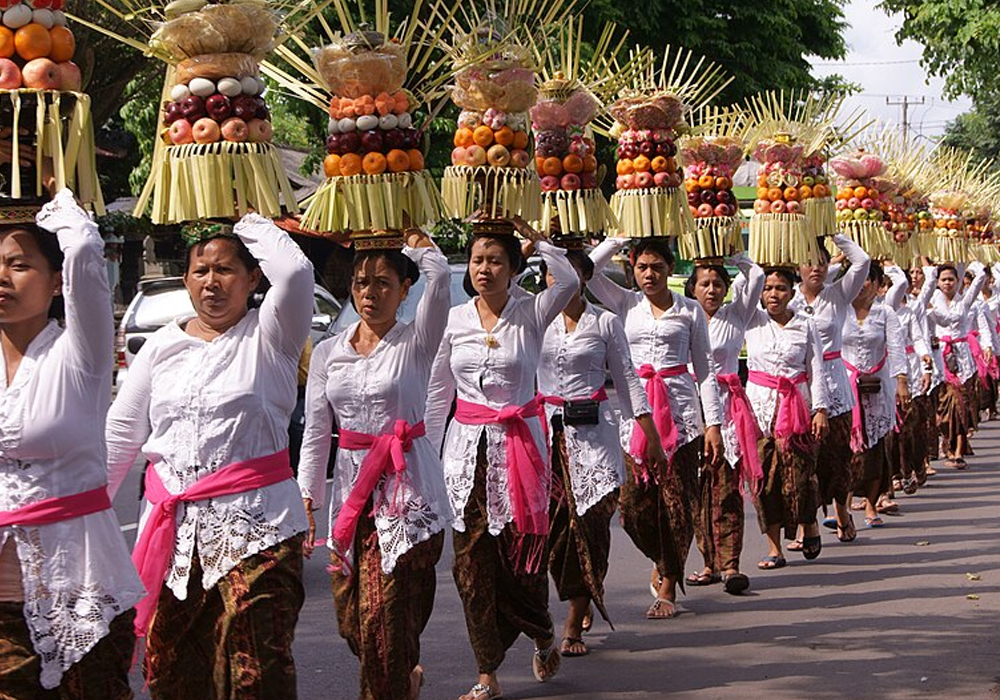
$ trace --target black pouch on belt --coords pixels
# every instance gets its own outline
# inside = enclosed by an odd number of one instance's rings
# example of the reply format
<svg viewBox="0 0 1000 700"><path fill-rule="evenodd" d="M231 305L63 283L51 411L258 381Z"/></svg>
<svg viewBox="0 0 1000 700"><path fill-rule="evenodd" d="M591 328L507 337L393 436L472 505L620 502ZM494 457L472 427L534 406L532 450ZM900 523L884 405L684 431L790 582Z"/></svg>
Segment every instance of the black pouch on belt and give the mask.
<svg viewBox="0 0 1000 700"><path fill-rule="evenodd" d="M600 401L593 399L582 399L578 400L567 400L563 407L563 421L565 425L597 425L599 422L599 411Z"/></svg>

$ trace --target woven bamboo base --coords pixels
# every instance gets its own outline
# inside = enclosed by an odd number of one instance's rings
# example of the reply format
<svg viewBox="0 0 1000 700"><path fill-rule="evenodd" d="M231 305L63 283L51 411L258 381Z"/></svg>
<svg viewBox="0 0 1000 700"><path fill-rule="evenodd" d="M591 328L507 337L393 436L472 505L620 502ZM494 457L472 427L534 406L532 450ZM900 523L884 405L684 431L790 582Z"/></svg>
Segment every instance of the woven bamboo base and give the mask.
<svg viewBox="0 0 1000 700"><path fill-rule="evenodd" d="M834 235L837 231L837 225L835 201L833 197L825 197L823 198L810 198L803 201L803 212L806 217L806 226L808 235L817 238Z"/></svg>
<svg viewBox="0 0 1000 700"><path fill-rule="evenodd" d="M776 267L797 268L799 264L816 264L821 260L817 239L808 235L803 214L776 214L766 213L752 215L750 222L749 252L752 259L763 267Z"/></svg>
<svg viewBox="0 0 1000 700"><path fill-rule="evenodd" d="M82 203L99 215L104 213L105 209L96 169L94 133L90 107L90 97L84 93L47 90L20 89L16 90L0 90L0 128L10 129L12 150L9 194L12 199L43 197L46 193L42 181L41 158L47 157L52 159L57 189L70 188ZM22 182L21 167L27 164L23 152L26 147L34 148L35 182L29 183Z"/></svg>
<svg viewBox="0 0 1000 700"><path fill-rule="evenodd" d="M895 251L895 245L890 234L885 228L881 221L862 221L853 220L849 221L838 222L838 232L848 237L866 251L874 259L888 259L892 257ZM828 249L832 251L835 246L830 239L828 243Z"/></svg>
<svg viewBox="0 0 1000 700"><path fill-rule="evenodd" d="M314 194L302 203L305 208L301 223L304 227L321 232L333 232L402 229L408 226L431 226L441 218L443 207L441 197L429 172L420 171L329 178Z"/></svg>
<svg viewBox="0 0 1000 700"><path fill-rule="evenodd" d="M738 254L744 250L741 223L738 217L709 217L695 219L695 232L683 233L678 239L678 250L681 257L687 260L720 259Z"/></svg>
<svg viewBox="0 0 1000 700"><path fill-rule="evenodd" d="M552 233L553 223L557 223L557 230L568 236L593 236L618 229L618 220L600 189L582 190L542 192L543 204L542 220L536 223L538 230L544 233Z"/></svg>
<svg viewBox="0 0 1000 700"><path fill-rule="evenodd" d="M618 190L612 197L610 204L613 211L618 220L618 234L632 238L661 237L675 237L695 230L695 221L690 212L684 190L680 188L650 188L642 189Z"/></svg>
<svg viewBox="0 0 1000 700"><path fill-rule="evenodd" d="M529 169L459 166L446 167L440 187L446 214L453 218L466 218L481 209L483 217L491 219L519 216L528 221L539 221L542 217L542 197L540 181L536 173Z"/></svg>

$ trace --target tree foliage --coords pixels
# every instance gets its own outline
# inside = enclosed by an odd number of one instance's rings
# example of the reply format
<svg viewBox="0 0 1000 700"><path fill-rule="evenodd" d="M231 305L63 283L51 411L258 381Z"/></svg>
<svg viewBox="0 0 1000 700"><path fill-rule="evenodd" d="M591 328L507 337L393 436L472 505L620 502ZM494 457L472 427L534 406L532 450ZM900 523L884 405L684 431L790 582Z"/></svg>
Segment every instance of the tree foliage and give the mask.
<svg viewBox="0 0 1000 700"><path fill-rule="evenodd" d="M976 99L983 95L1000 91L1000 80L997 76L996 60L1000 53L1000 5L994 0L884 0L879 7L890 13L902 15L903 23L896 35L897 42L912 39L923 45L922 63L931 75L945 77L945 94L950 97L966 94Z"/></svg>
<svg viewBox="0 0 1000 700"><path fill-rule="evenodd" d="M971 151L977 159L993 159L996 168L1000 170L1000 93L979 98L971 111L959 116L947 126L943 141L944 145Z"/></svg>

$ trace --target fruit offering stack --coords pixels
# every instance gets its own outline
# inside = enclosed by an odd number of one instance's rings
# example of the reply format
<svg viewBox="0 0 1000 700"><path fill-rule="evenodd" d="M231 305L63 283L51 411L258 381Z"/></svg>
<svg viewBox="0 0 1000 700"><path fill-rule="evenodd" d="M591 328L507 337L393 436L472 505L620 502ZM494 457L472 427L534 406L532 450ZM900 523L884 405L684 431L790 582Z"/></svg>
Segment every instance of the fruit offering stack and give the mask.
<svg viewBox="0 0 1000 700"><path fill-rule="evenodd" d="M536 74L524 56L513 48L484 63L468 67L456 73L451 98L461 110L454 138L455 147L451 155L452 165L445 170L442 186L442 195L450 217L466 217L481 208L489 220L517 215L529 220L541 219L541 183L531 164L528 111L535 103L538 93L535 83Z"/></svg>
<svg viewBox="0 0 1000 700"><path fill-rule="evenodd" d="M440 196L429 173L424 170L424 154L420 149L421 137L412 117L420 102L404 86L408 78L407 46L379 32L360 27L339 37L331 44L315 51L313 58L321 85L330 95L324 171L327 178L307 204L302 224L318 231L348 233L357 246L401 247L401 232L406 226L430 226L440 218Z"/></svg>
<svg viewBox="0 0 1000 700"><path fill-rule="evenodd" d="M685 108L679 97L666 91L659 91L649 95L626 97L615 102L609 110L618 124L618 135L616 192L612 199L612 207L619 219L622 231L631 237L674 236L693 230L694 225L685 194L680 188L684 181L684 174L676 159L677 149L675 141Z"/></svg>
<svg viewBox="0 0 1000 700"><path fill-rule="evenodd" d="M891 226L885 225L896 187L895 183L883 177L888 167L882 158L874 154L858 151L851 154L834 157L830 162L830 167L839 175L836 200L838 229L857 243L875 258L888 258L893 256L895 250L890 236Z"/></svg>
<svg viewBox="0 0 1000 700"><path fill-rule="evenodd" d="M738 138L726 136L694 136L681 139L679 156L684 168L684 183L689 210L695 221L696 228L693 232L682 234L679 241L681 255L686 259L724 258L743 251L743 242L738 220L739 206L733 190L733 176L743 159L743 143Z"/></svg>
<svg viewBox="0 0 1000 700"><path fill-rule="evenodd" d="M960 262L965 261L968 251L968 242L965 229L966 220L972 216L972 212L968 208L968 193L958 190L942 190L934 192L930 195L930 212L934 222L934 232L937 237L937 258L942 261Z"/></svg>
<svg viewBox="0 0 1000 700"><path fill-rule="evenodd" d="M0 90L16 90L22 88L48 90L77 91L81 90L81 72L72 60L75 50L74 34L67 26L67 20L63 10L65 0L32 0L26 3L19 0L0 0L2 15L0 30Z"/></svg>
<svg viewBox="0 0 1000 700"><path fill-rule="evenodd" d="M820 152L803 156L803 162L801 183L799 187L799 198L806 217L806 226L813 237L834 236L837 232L837 224L835 203L824 165L824 160Z"/></svg>
<svg viewBox="0 0 1000 700"><path fill-rule="evenodd" d="M177 83L170 92L171 101L165 104L163 122L168 127L164 137L173 145L214 143L219 141L267 143L271 141L272 129L268 108L262 96L265 87L262 78L249 74L242 77L228 76L215 80L205 77L194 77L187 83Z"/></svg>
<svg viewBox="0 0 1000 700"><path fill-rule="evenodd" d="M291 212L297 209L294 194L276 151L271 145L272 129L259 64L273 47L278 25L266 2L209 3L205 0L175 0L164 8L166 20L149 39L150 52L169 63L167 90L162 108L162 146L155 151L150 178L135 211L144 212L151 198L153 223L174 223L207 218L233 218L253 210L267 217L281 216L283 206Z"/></svg>
<svg viewBox="0 0 1000 700"><path fill-rule="evenodd" d="M789 133L780 131L756 141L751 150L754 159L760 164L757 193L750 228L750 255L759 264L767 266L792 267L819 259L817 239L808 229L801 200L803 195L800 187L804 178L803 147L795 142Z"/></svg>

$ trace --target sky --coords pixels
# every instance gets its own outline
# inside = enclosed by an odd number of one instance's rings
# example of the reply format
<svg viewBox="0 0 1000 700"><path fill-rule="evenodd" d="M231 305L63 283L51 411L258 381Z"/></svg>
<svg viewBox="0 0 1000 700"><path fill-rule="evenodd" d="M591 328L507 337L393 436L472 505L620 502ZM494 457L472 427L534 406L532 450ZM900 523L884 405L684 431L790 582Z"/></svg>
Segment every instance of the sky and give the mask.
<svg viewBox="0 0 1000 700"><path fill-rule="evenodd" d="M910 136L916 138L941 136L948 122L971 107L971 102L964 98L954 102L946 101L942 96L943 79L933 78L928 82L926 73L919 63L922 47L911 40L897 46L894 35L901 24L900 16L889 16L871 0L850 0L845 9L845 16L850 24L845 33L848 50L845 60L833 62L817 59L812 60L814 76L820 77L839 72L847 81L862 85L863 92L847 99L843 112L849 112L857 106L865 108L874 118L898 124L902 124L902 108L899 104L887 105L887 101L900 102L905 96L910 103L908 118Z"/></svg>

